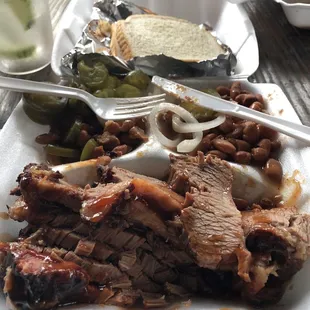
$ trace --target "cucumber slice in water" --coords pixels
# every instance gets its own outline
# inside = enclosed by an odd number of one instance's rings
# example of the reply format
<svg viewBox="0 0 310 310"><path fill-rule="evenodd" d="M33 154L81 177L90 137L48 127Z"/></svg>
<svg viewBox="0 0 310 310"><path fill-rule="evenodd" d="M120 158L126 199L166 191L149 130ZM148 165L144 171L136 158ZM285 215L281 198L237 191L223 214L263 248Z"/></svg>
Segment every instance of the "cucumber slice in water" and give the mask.
<svg viewBox="0 0 310 310"><path fill-rule="evenodd" d="M4 29L7 30L0 33L0 56L5 58L14 60L17 59L30 58L36 51L36 46L33 42L34 38L34 34L25 29L32 23L34 19L31 4L31 0L8 0L10 1L0 2L0 29Z"/></svg>
<svg viewBox="0 0 310 310"><path fill-rule="evenodd" d="M11 9L19 20L23 26L25 30L29 29L34 22L34 16L32 6L32 0L11 0L7 1L7 4Z"/></svg>
<svg viewBox="0 0 310 310"><path fill-rule="evenodd" d="M35 52L36 48L35 46L27 46L29 47L24 47L19 49L13 50L1 50L0 48L0 56L2 56L12 60L17 59L27 58L31 56Z"/></svg>

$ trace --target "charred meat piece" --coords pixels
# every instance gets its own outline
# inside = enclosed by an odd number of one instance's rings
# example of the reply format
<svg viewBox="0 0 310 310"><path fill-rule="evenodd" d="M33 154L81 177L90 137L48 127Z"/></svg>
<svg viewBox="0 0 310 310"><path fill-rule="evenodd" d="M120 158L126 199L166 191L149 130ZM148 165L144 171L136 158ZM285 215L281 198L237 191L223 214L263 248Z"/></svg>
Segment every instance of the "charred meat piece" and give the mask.
<svg viewBox="0 0 310 310"><path fill-rule="evenodd" d="M188 235L189 245L196 258L198 265L205 268L213 269L224 268L222 269L233 268L237 261L237 251L244 250L244 237L241 225L241 214L237 209L233 201L231 193L233 176L230 166L225 162L219 159L209 156L202 158L180 157L178 158L171 156L171 169L168 184L175 190L183 194L187 193L186 206L182 211L181 218L185 231ZM248 277L246 268L243 263L239 261L239 270L240 276L247 278Z"/></svg>
<svg viewBox="0 0 310 310"><path fill-rule="evenodd" d="M100 294L99 289L90 285L88 274L80 267L74 263L65 261L56 256L50 256L36 252L25 247L21 244L14 243L10 244L0 244L1 262L2 268L6 270L6 274L4 278L3 290L7 298L8 304L16 308L31 309L50 309L58 305L74 302L95 303Z"/></svg>
<svg viewBox="0 0 310 310"><path fill-rule="evenodd" d="M245 295L248 300L257 303L277 302L282 297L286 284L292 277L296 273L302 268L303 264L310 254L310 216L305 214L297 214L296 208L277 208L269 210L260 210L246 211L242 213L242 223L246 239L246 246L253 253L253 258L250 269L251 273L251 282L245 288Z"/></svg>
<svg viewBox="0 0 310 310"><path fill-rule="evenodd" d="M63 176L60 174L40 165L26 166L23 173L19 176L18 180L20 189L25 202L28 206L28 213L36 212L41 208L40 201L53 202L77 212L81 209L82 202L84 193L83 189L67 183L62 180Z"/></svg>
<svg viewBox="0 0 310 310"><path fill-rule="evenodd" d="M34 214L41 213L43 217L47 217L49 212L45 208L53 205L58 209L62 207L66 210L70 209L75 212L80 213L85 220L93 222L98 222L105 218L111 211L113 206L120 204L124 200L134 199L136 197L143 199L153 208L167 214L180 213L184 198L170 190L164 182L156 181L144 177L140 178L137 174L135 178L130 178L118 183L100 184L94 188L81 188L67 183L61 180L63 176L48 169L44 169L40 166L33 165L24 169L24 173L19 176L19 185L21 190L22 196L9 212L14 220L33 222L31 218ZM41 222L45 222L49 220L49 219L42 219Z"/></svg>

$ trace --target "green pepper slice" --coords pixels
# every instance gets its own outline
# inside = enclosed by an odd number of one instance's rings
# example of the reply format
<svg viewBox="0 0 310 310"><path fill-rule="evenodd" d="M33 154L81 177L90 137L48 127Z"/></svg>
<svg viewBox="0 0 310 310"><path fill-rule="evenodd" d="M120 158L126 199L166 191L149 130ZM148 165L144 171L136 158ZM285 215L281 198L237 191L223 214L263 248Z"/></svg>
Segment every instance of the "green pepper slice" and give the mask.
<svg viewBox="0 0 310 310"><path fill-rule="evenodd" d="M61 157L70 158L78 158L80 155L80 151L75 149L67 148L49 144L45 148L45 150L47 154Z"/></svg>
<svg viewBox="0 0 310 310"><path fill-rule="evenodd" d="M75 120L75 121L69 130L64 140L64 144L69 145L74 145L74 144L78 138L80 133L82 124L79 120Z"/></svg>
<svg viewBox="0 0 310 310"><path fill-rule="evenodd" d="M85 145L83 149L80 157L80 161L84 161L90 159L91 159L92 154L94 150L98 145L98 143L94 140L96 139L90 139Z"/></svg>

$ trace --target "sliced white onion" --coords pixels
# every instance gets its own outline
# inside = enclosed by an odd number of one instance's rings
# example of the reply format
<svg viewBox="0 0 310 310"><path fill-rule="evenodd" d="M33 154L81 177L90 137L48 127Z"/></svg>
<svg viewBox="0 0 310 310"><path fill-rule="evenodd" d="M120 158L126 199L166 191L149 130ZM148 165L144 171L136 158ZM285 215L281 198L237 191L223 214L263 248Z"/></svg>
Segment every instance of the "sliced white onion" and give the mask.
<svg viewBox="0 0 310 310"><path fill-rule="evenodd" d="M179 133L187 133L202 132L219 126L225 122L226 118L224 115L220 115L215 119L207 122L199 123L186 123L182 121L178 115L173 115L172 122L173 130Z"/></svg>
<svg viewBox="0 0 310 310"><path fill-rule="evenodd" d="M162 103L154 108L151 112L149 116L149 120L150 128L151 131L160 143L164 146L170 148L175 148L182 140L182 138L180 134L176 139L172 140L168 138L160 131L159 126L157 120L158 114L161 112L166 112L170 110L170 107L164 106L165 107L161 106L169 103Z"/></svg>
<svg viewBox="0 0 310 310"><path fill-rule="evenodd" d="M200 133L193 133L194 139L190 139L184 140L180 143L178 144L177 148L177 152L182 153L189 153L195 150L196 148L200 143L203 137L203 133L202 132Z"/></svg>
<svg viewBox="0 0 310 310"><path fill-rule="evenodd" d="M157 123L157 117L160 112L164 112L171 111L176 114L180 116L185 122L194 123L198 123L197 119L189 112L183 108L179 106L169 103L162 103L154 108L150 114L149 117L150 128L152 132L161 144L167 147L177 147L177 151L181 153L187 153L192 151L198 146L201 141L203 137L203 132L197 132L193 133L193 139L185 140L181 142L181 136L174 140L169 139L162 134Z"/></svg>

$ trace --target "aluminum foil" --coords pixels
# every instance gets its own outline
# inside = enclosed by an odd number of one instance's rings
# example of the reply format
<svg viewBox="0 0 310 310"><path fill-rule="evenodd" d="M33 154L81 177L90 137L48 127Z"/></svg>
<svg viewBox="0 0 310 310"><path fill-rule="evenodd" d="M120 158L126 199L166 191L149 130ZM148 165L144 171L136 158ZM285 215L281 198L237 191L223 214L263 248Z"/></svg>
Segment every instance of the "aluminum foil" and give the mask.
<svg viewBox="0 0 310 310"><path fill-rule="evenodd" d="M138 6L130 2L123 0L98 0L94 5L90 22L84 27L83 32L74 49L62 58L61 68L64 75L69 75L78 76L77 63L82 59L90 61L99 59L106 64L111 74L118 75L123 75L135 69L141 69L150 76L159 75L163 77L178 78L198 77L209 76L228 76L233 74L237 61L235 56L229 47L223 44L209 26L205 24L200 25L208 30L217 40L220 45L224 48L225 52L214 59L198 62L185 62L163 55L155 55L143 57L136 57L128 61L125 61L118 57L111 56L110 51L110 37L107 35L102 35L97 33L98 25L101 21L107 21L112 24L121 19L125 19L131 15L136 14L155 14L149 10Z"/></svg>

